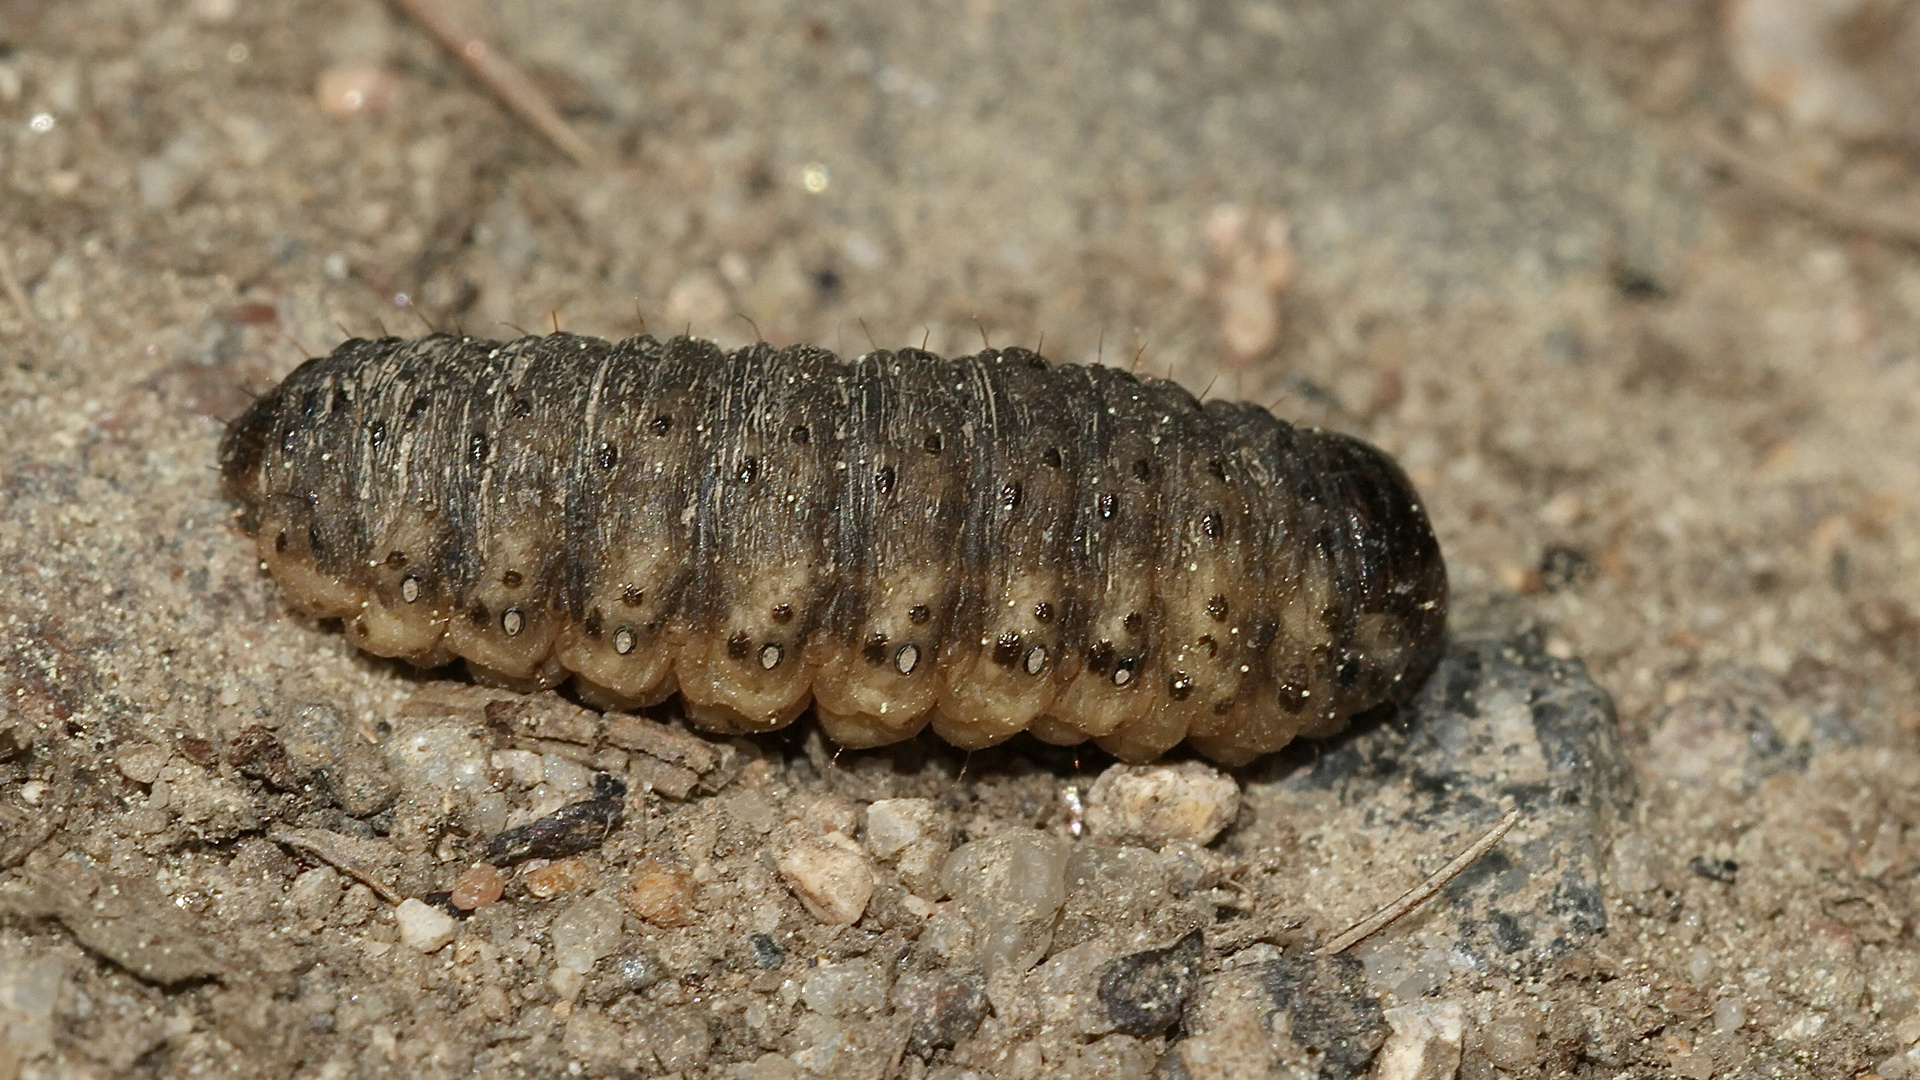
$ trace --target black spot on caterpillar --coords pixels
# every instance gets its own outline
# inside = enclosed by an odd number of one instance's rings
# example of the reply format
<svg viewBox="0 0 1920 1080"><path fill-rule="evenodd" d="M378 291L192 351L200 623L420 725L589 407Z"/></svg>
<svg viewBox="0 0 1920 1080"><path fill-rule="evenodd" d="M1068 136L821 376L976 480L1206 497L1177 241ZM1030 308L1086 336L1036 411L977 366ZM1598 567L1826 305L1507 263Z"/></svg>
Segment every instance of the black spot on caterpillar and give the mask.
<svg viewBox="0 0 1920 1080"><path fill-rule="evenodd" d="M237 420L221 446L221 470L263 561L291 603L317 616L342 618L355 645L431 667L462 658L480 679L530 690L574 677L586 700L626 708L680 694L694 723L721 732L764 731L790 723L812 702L827 733L845 746L883 745L931 728L962 748L989 746L1023 730L1059 745L1091 739L1125 761L1151 760L1184 739L1214 759L1241 763L1302 735L1328 735L1353 714L1409 697L1439 655L1448 600L1444 560L1406 475L1382 452L1345 435L1290 426L1255 405L1198 400L1175 384L1098 366L1057 365L1019 348L950 359L912 349L845 359L812 347L721 349L707 341L640 337L617 343L560 333L505 343L447 335L350 341L302 366Z"/></svg>

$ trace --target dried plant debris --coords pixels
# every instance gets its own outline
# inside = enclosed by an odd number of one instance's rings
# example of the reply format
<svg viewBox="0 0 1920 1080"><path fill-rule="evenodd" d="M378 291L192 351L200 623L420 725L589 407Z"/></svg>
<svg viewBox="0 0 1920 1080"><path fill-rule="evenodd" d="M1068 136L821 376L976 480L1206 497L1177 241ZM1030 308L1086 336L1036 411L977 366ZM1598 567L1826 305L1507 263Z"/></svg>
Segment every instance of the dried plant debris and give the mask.
<svg viewBox="0 0 1920 1080"><path fill-rule="evenodd" d="M389 903L399 903L402 898L388 882L400 858L399 853L384 841L311 828L282 828L269 832L270 839L308 853L365 884Z"/></svg>
<svg viewBox="0 0 1920 1080"><path fill-rule="evenodd" d="M602 772L594 778L595 794L593 798L570 804L529 824L506 830L493 837L487 845L487 861L496 866L505 867L536 858L556 859L594 849L602 844L622 824L626 784Z"/></svg>
<svg viewBox="0 0 1920 1080"><path fill-rule="evenodd" d="M640 715L596 712L576 705L555 694L520 695L481 687L440 684L421 688L402 708L403 717L457 716L486 726L497 746L559 756L595 768L625 773L630 785L678 801L721 790L752 757L734 743L715 741Z"/></svg>

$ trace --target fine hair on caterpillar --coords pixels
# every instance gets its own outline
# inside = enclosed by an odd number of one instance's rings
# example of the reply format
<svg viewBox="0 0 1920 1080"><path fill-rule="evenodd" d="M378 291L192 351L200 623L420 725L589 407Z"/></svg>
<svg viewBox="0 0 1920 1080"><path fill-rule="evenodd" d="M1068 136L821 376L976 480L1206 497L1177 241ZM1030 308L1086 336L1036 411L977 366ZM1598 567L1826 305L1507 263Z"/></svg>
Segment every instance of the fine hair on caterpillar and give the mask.
<svg viewBox="0 0 1920 1080"><path fill-rule="evenodd" d="M1385 454L1347 435L1285 424L1257 405L1198 399L1174 383L1103 366L1056 364L1018 347L947 359L920 349L876 350L849 360L809 346L723 348L703 340L641 336L616 343L559 332L504 342L448 334L349 341L300 367L234 423L219 449L223 476L263 562L292 607L341 620L356 646L430 667L462 659L480 680L531 690L574 678L583 699L607 707L640 707L678 694L695 726L735 734L780 728L812 706L827 734L845 746L884 745L927 728L964 749L993 745L1023 730L1057 745L1091 740L1125 761L1152 760L1183 740L1220 762L1242 763L1300 736L1333 733L1353 714L1409 698L1440 653L1447 605L1446 569L1428 520L1406 476Z"/></svg>

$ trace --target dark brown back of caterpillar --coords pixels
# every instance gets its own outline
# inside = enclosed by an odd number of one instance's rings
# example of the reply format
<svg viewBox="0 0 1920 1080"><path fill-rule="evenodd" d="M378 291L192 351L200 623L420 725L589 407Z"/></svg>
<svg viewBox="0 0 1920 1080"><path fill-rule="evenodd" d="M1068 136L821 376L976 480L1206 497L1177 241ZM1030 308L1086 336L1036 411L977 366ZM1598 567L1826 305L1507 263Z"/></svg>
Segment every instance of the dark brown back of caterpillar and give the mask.
<svg viewBox="0 0 1920 1080"><path fill-rule="evenodd" d="M265 563L291 602L317 616L342 618L359 647L431 666L462 658L484 679L533 688L576 676L585 696L612 706L649 703L679 692L695 722L718 731L761 731L791 722L811 701L831 737L855 747L906 739L927 724L960 747L985 747L1024 729L1057 744L1092 739L1124 760L1151 760L1185 738L1214 759L1238 763L1412 693L1440 652L1447 597L1444 561L1406 475L1380 451L1344 435L1289 426L1254 405L1198 401L1177 385L1104 367L1056 365L1019 348L951 359L909 349L844 360L816 348L755 346L727 354L707 341L640 337L617 343L558 333L506 343L449 336L352 342L299 368L236 423L221 447L222 472Z"/></svg>

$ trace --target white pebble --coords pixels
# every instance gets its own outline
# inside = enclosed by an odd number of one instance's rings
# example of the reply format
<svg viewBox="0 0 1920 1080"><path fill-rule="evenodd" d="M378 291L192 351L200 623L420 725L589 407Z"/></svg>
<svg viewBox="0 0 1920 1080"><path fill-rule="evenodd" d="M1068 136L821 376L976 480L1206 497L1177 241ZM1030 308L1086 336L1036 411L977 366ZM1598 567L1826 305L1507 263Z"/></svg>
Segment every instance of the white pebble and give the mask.
<svg viewBox="0 0 1920 1080"><path fill-rule="evenodd" d="M549 790L570 802L589 797L593 786L593 770L559 755L548 754L541 757L545 782Z"/></svg>
<svg viewBox="0 0 1920 1080"><path fill-rule="evenodd" d="M590 896L576 901L557 915L550 927L549 935L553 945L555 962L558 967L581 973L589 972L601 958L612 953L617 948L622 932L623 914L619 905L609 898Z"/></svg>
<svg viewBox="0 0 1920 1080"><path fill-rule="evenodd" d="M137 783L150 784L155 782L171 756L169 751L157 745L143 741L132 743L120 749L116 756L116 764L123 775Z"/></svg>
<svg viewBox="0 0 1920 1080"><path fill-rule="evenodd" d="M888 799L875 802L868 807L865 839L868 848L877 858L895 864L901 882L914 893L926 899L937 899L940 894L939 876L950 850L951 828L928 799Z"/></svg>
<svg viewBox="0 0 1920 1080"><path fill-rule="evenodd" d="M852 925L863 915L875 887L871 865L860 851L838 834L828 834L840 838L842 843L823 842L798 844L779 861L778 871L804 907L818 920L829 925Z"/></svg>
<svg viewBox="0 0 1920 1080"><path fill-rule="evenodd" d="M1464 1019L1462 1005L1452 1002L1424 1002L1386 1010L1384 1015L1392 1031L1376 1060L1374 1076L1377 1080L1450 1080L1457 1075L1461 1065Z"/></svg>
<svg viewBox="0 0 1920 1080"><path fill-rule="evenodd" d="M853 960L844 963L820 965L807 975L802 985L801 998L811 1011L830 1016L875 1015L884 1010L887 988L885 976L879 965L869 960Z"/></svg>
<svg viewBox="0 0 1920 1080"><path fill-rule="evenodd" d="M408 725L389 745L387 751L391 765L400 776L405 787L447 793L482 793L493 788L490 754L478 727L454 722L429 722L421 725Z"/></svg>
<svg viewBox="0 0 1920 1080"><path fill-rule="evenodd" d="M1116 765L1106 770L1096 781L1088 794L1087 823L1094 836L1111 842L1143 844L1157 848L1179 839L1202 845L1212 842L1236 817L1239 807L1239 787L1232 778L1196 761L1167 766L1138 766Z"/></svg>
<svg viewBox="0 0 1920 1080"><path fill-rule="evenodd" d="M491 757L493 768L509 782L525 787L532 787L544 782L546 775L541 755L529 751L513 749L494 750Z"/></svg>
<svg viewBox="0 0 1920 1080"><path fill-rule="evenodd" d="M449 944L455 936L456 926L454 917L437 907L430 906L417 899L409 898L401 903L394 912L402 943L424 954L431 954Z"/></svg>
<svg viewBox="0 0 1920 1080"><path fill-rule="evenodd" d="M878 859L890 859L918 841L934 828L936 812L931 800L912 798L878 800L868 807L866 841L869 849Z"/></svg>

